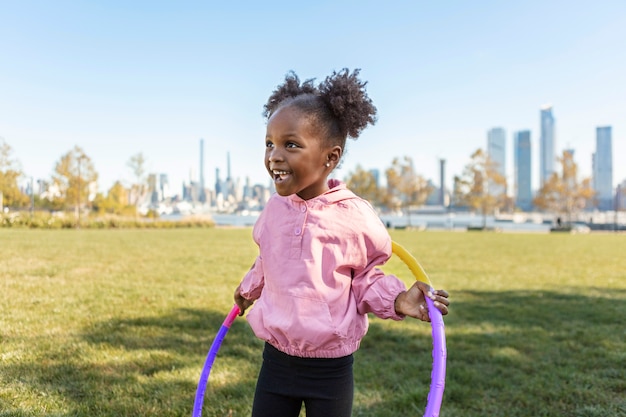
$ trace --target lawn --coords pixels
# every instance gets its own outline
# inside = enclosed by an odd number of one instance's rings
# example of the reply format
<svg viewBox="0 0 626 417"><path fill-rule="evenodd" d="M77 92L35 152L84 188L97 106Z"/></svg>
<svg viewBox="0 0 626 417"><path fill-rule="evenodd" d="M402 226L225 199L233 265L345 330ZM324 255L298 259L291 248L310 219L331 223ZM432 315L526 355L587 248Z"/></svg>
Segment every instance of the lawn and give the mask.
<svg viewBox="0 0 626 417"><path fill-rule="evenodd" d="M211 228L163 230L46 230L0 229L0 416L190 416L198 380L210 344L232 304L232 292L257 255L250 229ZM441 417L504 416L626 416L626 234L522 234L395 231L391 235L418 258L436 287L449 289L452 303L450 314L445 317L448 355L446 384ZM396 322L372 318L369 332L355 356L355 416L422 416L430 382L431 346L430 325L412 320ZM209 379L203 416L249 416L263 342L256 340L245 321L238 317L224 342ZM383 269L412 282L408 269L394 257Z"/></svg>

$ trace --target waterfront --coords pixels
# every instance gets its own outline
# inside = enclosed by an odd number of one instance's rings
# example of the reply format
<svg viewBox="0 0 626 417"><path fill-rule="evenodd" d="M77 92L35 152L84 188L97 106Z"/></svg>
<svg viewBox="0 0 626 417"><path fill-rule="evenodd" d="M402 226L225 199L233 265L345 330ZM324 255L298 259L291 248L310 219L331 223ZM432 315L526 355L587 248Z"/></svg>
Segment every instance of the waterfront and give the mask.
<svg viewBox="0 0 626 417"><path fill-rule="evenodd" d="M384 214L379 215L382 222L390 229L397 229L412 228L420 230L438 230L463 231L485 227L490 230L501 232L549 233L551 228L555 227L555 217L536 213L519 213L496 216L490 215L483 219L482 215L465 212L452 212L448 213L414 213L410 215ZM618 217L610 213L599 213L587 214L584 221L582 216L573 220L573 231L583 233L592 230L614 230L611 226L616 222L622 231L626 223L626 213L620 212ZM212 212L205 214L210 216L217 226L230 227L253 227L261 212L227 213L218 213ZM162 220L178 221L186 216L179 214L161 215Z"/></svg>
<svg viewBox="0 0 626 417"><path fill-rule="evenodd" d="M466 213L457 214L452 212L451 214L416 214L409 216L401 216L389 214L384 214L380 215L381 221L389 228L405 228L409 227L419 229L434 229L464 231L468 228L481 227L483 224L483 216ZM494 216L487 216L486 221L486 227L501 231L540 232L549 233L551 225L545 223L525 222L519 223L512 221L504 221L495 219ZM211 215L217 226L252 227L258 218L258 214L237 214L213 213ZM171 218L174 216L166 216L166 218Z"/></svg>
<svg viewBox="0 0 626 417"><path fill-rule="evenodd" d="M538 214L523 214L497 217L488 215L484 221L482 215L462 212L462 213L428 214L413 214L409 216L404 216L389 214L380 214L381 221L389 228L401 229L406 228L414 228L420 230L439 230L466 231L473 228L481 228L484 222L486 228L494 231L503 232L549 233L551 228L555 226L551 219ZM211 213L211 217L218 226L246 227L253 227L258 217L258 213L248 214ZM613 223L613 216L607 216L603 218L595 218L593 223L589 224L579 220L574 223L573 231L583 233L598 228L593 226L604 225L610 226L604 230L612 230L609 223ZM623 228L626 221L626 213L621 213L617 223ZM165 216L172 219L173 216Z"/></svg>

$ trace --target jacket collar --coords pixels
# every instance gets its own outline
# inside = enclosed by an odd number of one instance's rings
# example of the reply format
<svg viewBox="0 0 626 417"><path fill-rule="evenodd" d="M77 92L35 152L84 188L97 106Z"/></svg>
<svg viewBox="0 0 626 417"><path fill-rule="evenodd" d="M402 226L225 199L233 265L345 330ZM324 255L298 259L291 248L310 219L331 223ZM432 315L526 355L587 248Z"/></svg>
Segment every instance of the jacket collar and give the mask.
<svg viewBox="0 0 626 417"><path fill-rule="evenodd" d="M329 179L328 182L329 190L318 196L308 200L304 200L295 193L284 198L287 198L294 202L310 204L320 203L325 204L330 204L349 199L356 198L356 196L352 191L348 190L345 183L337 179Z"/></svg>

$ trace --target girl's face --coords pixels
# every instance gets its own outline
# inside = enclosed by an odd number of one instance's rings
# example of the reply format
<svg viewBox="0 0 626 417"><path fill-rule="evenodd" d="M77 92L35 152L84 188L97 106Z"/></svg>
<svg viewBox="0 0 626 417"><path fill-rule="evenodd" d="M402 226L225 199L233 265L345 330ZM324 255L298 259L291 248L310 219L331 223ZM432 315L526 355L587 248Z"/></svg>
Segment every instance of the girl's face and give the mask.
<svg viewBox="0 0 626 417"><path fill-rule="evenodd" d="M277 110L270 118L267 125L266 137L265 166L274 181L275 187L279 195L284 196L295 194L306 201L328 191L327 178L329 174L336 165L341 155L341 147L324 145L322 139L315 135L315 130L306 118L296 109L290 106L286 106Z"/></svg>

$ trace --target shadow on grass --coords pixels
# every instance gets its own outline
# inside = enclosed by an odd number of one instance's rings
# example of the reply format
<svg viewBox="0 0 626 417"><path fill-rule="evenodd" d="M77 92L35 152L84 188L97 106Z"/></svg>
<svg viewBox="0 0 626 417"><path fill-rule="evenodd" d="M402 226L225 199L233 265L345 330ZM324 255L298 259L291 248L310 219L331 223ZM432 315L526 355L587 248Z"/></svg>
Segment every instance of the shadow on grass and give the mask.
<svg viewBox="0 0 626 417"><path fill-rule="evenodd" d="M13 406L0 401L0 416L191 416L198 381L208 350L226 314L181 308L162 316L125 319L119 318L98 322L63 346L52 344L38 344L39 352L35 353L26 361L2 367L3 377L16 383L16 389L27 390L34 401ZM211 380L207 389L203 416L247 415L251 405L254 386L262 344L254 336L244 320L238 319L233 325L226 341L223 345L211 373ZM236 375L239 368L246 376Z"/></svg>
<svg viewBox="0 0 626 417"><path fill-rule="evenodd" d="M472 291L456 295L453 300L451 314L445 318L448 350L446 388L440 416L626 416L626 331L623 322L626 315L626 291L606 290L589 288L580 294L572 295L542 291L516 291L502 292ZM419 323L404 323L397 325L375 320L357 355L357 387L362 387L364 398L382 399L377 403L358 406L356 415L365 416L422 415L426 405L431 363L431 342L415 337L410 329L423 326ZM397 331L401 325L405 330Z"/></svg>
<svg viewBox="0 0 626 417"><path fill-rule="evenodd" d="M489 292L475 291L454 295L451 314L445 318L448 349L446 388L440 416L626 416L626 336L623 320L626 315L626 291L611 290L610 294L596 288L577 295L540 291ZM2 372L16 381L17 389L27 390L40 399L41 409L34 407L0 411L0 416L56 415L61 416L190 416L198 378L214 336L224 320L225 313L181 309L162 316L102 321L87 329L71 343L37 353L37 361L5 366ZM373 319L368 333L355 357L356 390L354 416L394 417L423 414L430 382L431 344L428 325L410 320L399 323ZM262 347L242 318L233 324L211 373L203 416L249 416ZM45 413L45 409L65 411Z"/></svg>

